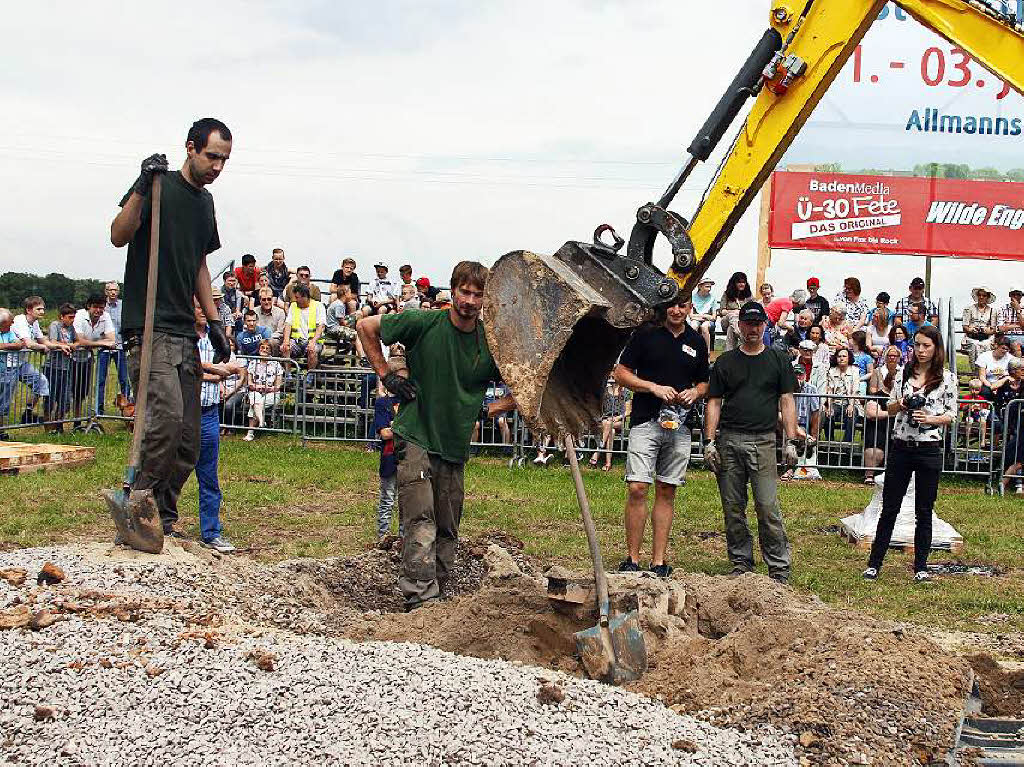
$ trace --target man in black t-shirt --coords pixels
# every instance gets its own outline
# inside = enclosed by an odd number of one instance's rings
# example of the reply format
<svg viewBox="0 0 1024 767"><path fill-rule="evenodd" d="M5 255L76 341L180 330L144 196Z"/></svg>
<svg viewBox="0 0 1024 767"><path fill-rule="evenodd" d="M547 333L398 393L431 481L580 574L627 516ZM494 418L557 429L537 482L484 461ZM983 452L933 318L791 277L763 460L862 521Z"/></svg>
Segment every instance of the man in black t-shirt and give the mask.
<svg viewBox="0 0 1024 767"><path fill-rule="evenodd" d="M198 460L200 441L200 389L202 378L195 325L194 299L208 318L219 318L206 256L220 247L213 198L205 187L219 176L230 155L232 135L226 125L210 117L193 123L185 145L187 156L181 170L169 173L165 155L155 154L143 161L141 174L120 203L121 209L111 224L111 243L117 248L128 244L121 332L129 355L129 372L133 391L138 391L149 256L151 215L150 193L154 174L162 172L158 278L150 376L139 472L133 484L134 490L152 489L166 534L173 534L179 493ZM214 364L230 357L230 348L220 320L209 320L207 334L215 351Z"/></svg>
<svg viewBox="0 0 1024 767"><path fill-rule="evenodd" d="M355 270L357 264L353 258L346 258L342 261L341 268L335 271L332 277L330 290L331 298L342 295L344 287L348 287L351 295L346 304L349 314L354 314L358 309L361 285Z"/></svg>
<svg viewBox="0 0 1024 767"><path fill-rule="evenodd" d="M634 392L629 433L626 471L627 495L625 514L627 557L620 565L620 571L638 571L641 548L647 516L647 498L650 485L655 484L655 498L652 513L652 550L650 571L667 578L673 569L664 561L673 514L676 488L683 483L691 449L691 440L686 414L696 401L706 394L709 375L709 354L703 337L686 322L692 308L690 294L681 294L671 306L661 310L656 325L639 329L631 338L614 369L615 381Z"/></svg>
<svg viewBox="0 0 1024 767"><path fill-rule="evenodd" d="M791 558L778 500L778 476L775 453L777 420L780 410L787 441L784 450L784 464L795 468L798 459L796 409L793 393L796 383L790 360L784 352L763 345L763 335L767 318L762 304L752 301L742 305L738 319L742 345L719 356L711 373L705 417L705 465L716 474L724 513L728 551L735 576L754 570L753 544L746 518L747 484L751 484L758 521L758 535L763 558L773 579L783 583L788 582Z"/></svg>

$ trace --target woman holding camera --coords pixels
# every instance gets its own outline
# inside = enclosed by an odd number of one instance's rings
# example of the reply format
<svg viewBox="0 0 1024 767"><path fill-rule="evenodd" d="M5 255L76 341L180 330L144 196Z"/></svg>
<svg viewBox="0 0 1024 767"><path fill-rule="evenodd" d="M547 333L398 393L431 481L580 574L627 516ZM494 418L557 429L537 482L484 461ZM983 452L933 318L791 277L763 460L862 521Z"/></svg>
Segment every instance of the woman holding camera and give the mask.
<svg viewBox="0 0 1024 767"><path fill-rule="evenodd" d="M923 326L914 335L914 357L896 374L887 406L889 415L894 417L891 445L883 491L883 505L864 578L871 581L877 578L890 542L895 522L912 475L916 476L914 560L915 581L921 583L932 579L927 570L927 559L931 549L933 509L943 462L944 428L953 421L957 400L957 382L953 373L945 368L946 359L941 335L935 327Z"/></svg>

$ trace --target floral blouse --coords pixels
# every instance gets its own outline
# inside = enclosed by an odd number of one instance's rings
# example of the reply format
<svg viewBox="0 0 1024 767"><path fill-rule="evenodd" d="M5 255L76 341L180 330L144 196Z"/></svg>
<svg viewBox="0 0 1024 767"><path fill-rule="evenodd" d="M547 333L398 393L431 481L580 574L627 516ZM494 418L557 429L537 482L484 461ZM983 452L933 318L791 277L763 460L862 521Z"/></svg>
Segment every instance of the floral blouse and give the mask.
<svg viewBox="0 0 1024 767"><path fill-rule="evenodd" d="M920 393L925 396L926 404L922 409L929 415L938 416L948 414L954 417L956 408L958 391L956 378L950 370L944 370L942 383L932 390L926 393L921 389L915 390L910 381L904 381L905 366L897 372L888 403L894 404L915 393ZM939 442L943 440L944 427L932 425L915 426L911 420L909 411L899 411L895 417L892 434L893 438L909 442Z"/></svg>
<svg viewBox="0 0 1024 767"><path fill-rule="evenodd" d="M826 394L843 396L843 399L829 400L830 405L838 405L844 408L852 403L860 413L862 403L858 400L848 398L858 394L860 390L860 380L858 368L854 365L849 365L844 373L837 367L832 367L828 372L826 380Z"/></svg>

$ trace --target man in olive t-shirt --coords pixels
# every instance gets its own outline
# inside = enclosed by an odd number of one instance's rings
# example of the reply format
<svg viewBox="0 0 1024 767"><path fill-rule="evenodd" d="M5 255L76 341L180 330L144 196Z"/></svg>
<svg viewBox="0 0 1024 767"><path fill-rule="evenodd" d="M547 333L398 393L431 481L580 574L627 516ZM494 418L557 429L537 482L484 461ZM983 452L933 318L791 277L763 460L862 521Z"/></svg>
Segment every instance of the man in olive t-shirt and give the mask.
<svg viewBox="0 0 1024 767"><path fill-rule="evenodd" d="M143 161L141 174L120 203L121 209L111 224L111 243L118 248L128 245L121 324L133 392L138 392L150 246L151 194L153 175L162 173L158 276L150 377L139 472L133 482L133 490L152 489L165 534L174 534L173 526L178 519L177 502L181 489L196 465L200 443L200 389L202 378L195 327L194 300L198 302L207 317L218 317L206 256L220 247L212 195L204 188L219 176L230 154L232 136L226 125L213 118L204 118L191 125L185 145L187 155L181 170L168 173L166 156L155 154ZM207 332L215 351L214 364L230 357L230 348L220 321L210 321Z"/></svg>
<svg viewBox="0 0 1024 767"><path fill-rule="evenodd" d="M488 269L477 262L460 262L452 274L453 304L446 310L406 312L362 318L356 327L366 354L385 387L402 402L392 426L396 436L395 453L398 459L398 497L404 537L402 571L398 582L408 611L440 597L455 559L464 498L463 469L469 454L471 433L489 383L501 377L492 358L479 316ZM405 346L408 377L389 370L380 346L401 343ZM510 395L489 405L489 417L514 408Z"/></svg>
<svg viewBox="0 0 1024 767"><path fill-rule="evenodd" d="M747 484L751 485L758 522L758 536L763 558L773 579L786 584L790 575L791 557L778 500L775 434L779 411L788 440L784 450L784 461L789 467L797 464L796 436L795 377L787 354L764 345L763 334L767 318L764 308L759 302L749 301L742 306L738 318L742 345L718 357L711 372L705 416L705 464L717 477L725 521L728 552L733 567L732 575L741 575L754 570L753 543L746 520Z"/></svg>

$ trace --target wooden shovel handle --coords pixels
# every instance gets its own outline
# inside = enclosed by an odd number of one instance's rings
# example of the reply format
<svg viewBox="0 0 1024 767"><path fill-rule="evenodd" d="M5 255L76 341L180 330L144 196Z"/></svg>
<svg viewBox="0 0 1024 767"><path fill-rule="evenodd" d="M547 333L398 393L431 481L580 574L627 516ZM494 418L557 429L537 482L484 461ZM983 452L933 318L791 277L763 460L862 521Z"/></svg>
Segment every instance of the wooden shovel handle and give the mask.
<svg viewBox="0 0 1024 767"><path fill-rule="evenodd" d="M152 355L155 309L158 275L162 174L154 173L152 182L151 199L151 219L149 253L143 335L142 339L139 382L135 405L135 421L129 466L139 468L142 443L147 423L146 415Z"/></svg>
<svg viewBox="0 0 1024 767"><path fill-rule="evenodd" d="M591 514L589 504L577 458L573 437L567 433L564 439L564 443L574 482L577 498L580 508L588 541L590 552L594 567L597 602L601 626L607 626L609 618L609 599L607 579L604 568L595 526Z"/></svg>

